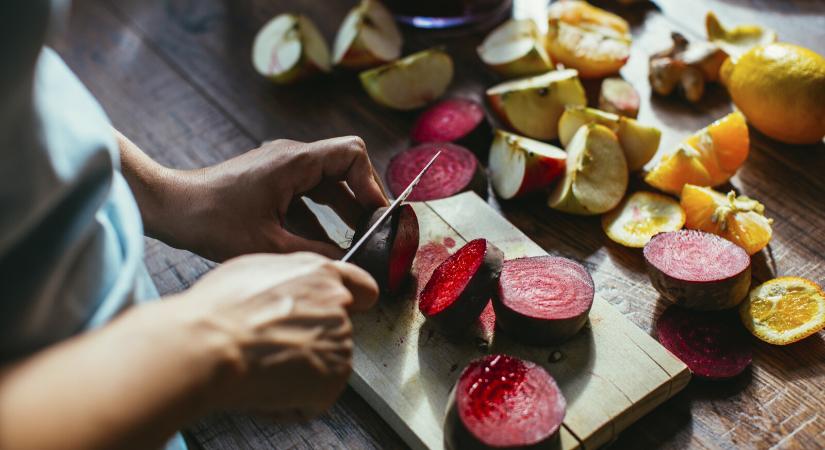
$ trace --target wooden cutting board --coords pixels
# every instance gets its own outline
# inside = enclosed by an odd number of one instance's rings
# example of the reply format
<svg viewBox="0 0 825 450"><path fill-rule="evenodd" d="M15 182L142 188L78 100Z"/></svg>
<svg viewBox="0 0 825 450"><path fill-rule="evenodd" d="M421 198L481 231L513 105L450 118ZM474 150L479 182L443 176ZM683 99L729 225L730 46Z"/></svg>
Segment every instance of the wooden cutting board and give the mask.
<svg viewBox="0 0 825 450"><path fill-rule="evenodd" d="M611 441L620 431L682 389L691 378L687 367L600 297L597 291L587 327L570 341L551 347L530 347L511 341L498 330L490 348L482 348L479 339L448 340L426 324L416 305L416 289L423 284L433 267L433 263L473 239L483 237L497 245L508 258L542 255L547 253L503 218L474 193L465 193L447 199L413 204L419 219L421 236L420 247L413 271L414 280L399 298L383 299L370 312L354 317L355 332L354 373L349 383L399 434L413 448L443 449L442 423L449 391L468 362L488 352L505 353L531 360L544 366L557 381L567 400L567 412L561 432L562 449L595 448Z"/></svg>

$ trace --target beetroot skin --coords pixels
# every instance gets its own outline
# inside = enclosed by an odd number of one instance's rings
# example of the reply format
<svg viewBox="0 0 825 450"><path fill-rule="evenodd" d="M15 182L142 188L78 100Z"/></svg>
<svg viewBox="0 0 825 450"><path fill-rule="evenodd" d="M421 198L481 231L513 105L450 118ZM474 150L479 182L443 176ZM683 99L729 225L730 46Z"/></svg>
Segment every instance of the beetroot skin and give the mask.
<svg viewBox="0 0 825 450"><path fill-rule="evenodd" d="M588 271L580 264L566 258L547 256L513 259L504 263L494 304L498 326L506 333L526 343L538 345L547 345L565 340L576 334L585 324L594 299L594 283Z"/></svg>
<svg viewBox="0 0 825 450"><path fill-rule="evenodd" d="M532 362L505 355L498 354L486 356L469 364L461 374L450 395L444 427L445 447L449 450L472 449L533 449L554 448L558 443L559 430L565 415L566 402L554 379L546 370Z"/></svg>
<svg viewBox="0 0 825 450"><path fill-rule="evenodd" d="M466 99L454 98L438 102L423 112L418 118L412 128L411 139L417 143L440 142L452 142L465 147L480 155L488 150L492 140L492 130L485 116L484 108L479 103Z"/></svg>
<svg viewBox="0 0 825 450"><path fill-rule="evenodd" d="M646 245L643 251L649 275L653 285L663 297L671 302L688 308L700 310L717 310L731 308L740 303L748 293L751 279L751 260L745 250L731 242L716 235L695 230L680 230L656 235Z"/></svg>
<svg viewBox="0 0 825 450"><path fill-rule="evenodd" d="M744 371L752 363L752 350L749 337L743 329L736 314L731 311L690 311L677 306L670 306L658 319L656 325L658 338L661 344L686 364L696 376L712 379L724 379L734 377Z"/></svg>
<svg viewBox="0 0 825 450"><path fill-rule="evenodd" d="M436 268L419 297L419 309L430 322L446 334L458 335L478 320L496 286L503 262L503 252L484 239L477 239L468 243L448 258Z"/></svg>
<svg viewBox="0 0 825 450"><path fill-rule="evenodd" d="M449 143L425 143L417 146L398 154L391 160L387 169L386 176L389 188L395 197L399 196L403 191L439 150L443 152L414 189L408 199L410 201L423 201L444 198L469 190L475 191L480 197L487 198L487 178L478 160L473 153L463 147Z"/></svg>
<svg viewBox="0 0 825 450"><path fill-rule="evenodd" d="M398 292L409 275L419 244L419 230L417 217L412 206L404 204L397 208L393 213L370 238L353 257L353 263L365 269L375 278L383 292L390 294ZM367 220L357 228L353 241L356 242L380 217L387 208L383 207L373 212Z"/></svg>

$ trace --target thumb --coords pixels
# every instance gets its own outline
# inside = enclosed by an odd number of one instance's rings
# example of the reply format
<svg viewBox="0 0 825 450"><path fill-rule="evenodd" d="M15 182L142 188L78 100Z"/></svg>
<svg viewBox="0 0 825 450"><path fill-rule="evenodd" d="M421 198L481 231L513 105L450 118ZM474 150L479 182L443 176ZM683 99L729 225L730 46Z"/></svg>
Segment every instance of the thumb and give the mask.
<svg viewBox="0 0 825 450"><path fill-rule="evenodd" d="M353 303L347 308L351 311L356 312L368 310L376 303L379 295L379 288L376 281L369 273L358 267L352 264L337 261L333 263L340 275L344 286L351 292L353 299Z"/></svg>

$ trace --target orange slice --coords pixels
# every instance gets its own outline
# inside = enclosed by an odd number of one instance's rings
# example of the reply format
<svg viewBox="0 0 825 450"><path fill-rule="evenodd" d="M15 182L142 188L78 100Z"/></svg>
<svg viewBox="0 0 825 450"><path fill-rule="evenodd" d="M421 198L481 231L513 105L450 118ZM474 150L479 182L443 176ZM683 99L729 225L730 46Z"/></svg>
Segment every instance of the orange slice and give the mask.
<svg viewBox="0 0 825 450"><path fill-rule="evenodd" d="M727 182L744 162L749 154L749 138L744 116L738 110L718 120L687 138L674 153L664 156L660 161L645 177L646 182L663 191L678 195L686 183L702 186L717 186Z"/></svg>
<svg viewBox="0 0 825 450"><path fill-rule="evenodd" d="M686 184L683 189L680 203L686 214L686 228L696 229L716 234L725 238L735 243L744 249L750 255L757 253L768 244L772 236L772 220L764 217L764 205L746 196L738 196L732 191L726 195L709 188Z"/></svg>
<svg viewBox="0 0 825 450"><path fill-rule="evenodd" d="M768 281L754 288L740 307L740 317L750 332L763 341L777 345L786 345L800 340L825 328L825 294L815 282L799 277L780 277Z"/></svg>
<svg viewBox="0 0 825 450"><path fill-rule="evenodd" d="M679 203L669 197L660 194L649 192L636 192L628 197L617 207L602 217L602 227L610 239L624 246L638 248L644 247L652 236L661 232L675 231L681 229L685 222L685 213Z"/></svg>

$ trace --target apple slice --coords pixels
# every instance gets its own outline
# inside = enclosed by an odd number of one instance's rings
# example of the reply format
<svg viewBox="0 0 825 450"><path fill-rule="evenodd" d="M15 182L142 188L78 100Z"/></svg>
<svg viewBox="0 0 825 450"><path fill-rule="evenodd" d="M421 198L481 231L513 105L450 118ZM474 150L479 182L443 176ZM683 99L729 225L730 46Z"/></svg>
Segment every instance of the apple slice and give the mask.
<svg viewBox="0 0 825 450"><path fill-rule="evenodd" d="M494 71L507 78L512 78L540 74L553 69L552 63L544 47L544 38L533 19L522 19L520 20L508 20L491 32L477 49L480 59Z"/></svg>
<svg viewBox="0 0 825 450"><path fill-rule="evenodd" d="M548 204L551 208L570 213L584 215L600 214L611 210L622 200L628 185L628 170L624 154L614 133L605 126L591 123L579 128L567 148L567 157L565 175L548 200Z"/></svg>
<svg viewBox="0 0 825 450"><path fill-rule="evenodd" d="M257 72L277 83L284 84L293 82L319 72L330 72L330 61L329 50L323 37L315 25L306 16L294 14L280 14L265 24L255 37L252 54L253 65Z"/></svg>
<svg viewBox="0 0 825 450"><path fill-rule="evenodd" d="M408 56L388 64L371 69L360 73L360 80L365 90L373 100L382 105L391 108L401 110L410 110L422 107L443 95L453 77L453 61L447 53L440 49L428 49Z"/></svg>
<svg viewBox="0 0 825 450"><path fill-rule="evenodd" d="M640 124L634 119L590 108L573 106L566 108L559 121L559 140L565 149L581 126L592 123L596 123L607 127L617 135L622 149L624 152L629 170L634 171L641 169L654 155L658 149L661 133L657 128Z"/></svg>
<svg viewBox="0 0 825 450"><path fill-rule="evenodd" d="M603 80L601 85L598 105L601 110L636 119L640 105L640 97L633 85L621 78L607 78Z"/></svg>
<svg viewBox="0 0 825 450"><path fill-rule="evenodd" d="M564 171L567 156L565 152L559 148L549 144L500 130L496 130L490 151L489 166L493 187L498 196L504 199L510 199L543 189L551 185Z"/></svg>
<svg viewBox="0 0 825 450"><path fill-rule="evenodd" d="M544 140L555 139L558 135L558 122L566 105L575 105L582 106L586 104L586 97L584 89L575 70L566 70L552 71L542 75L505 82L488 89L486 95L493 109L502 121L519 133L532 138Z"/></svg>
<svg viewBox="0 0 825 450"><path fill-rule="evenodd" d="M333 65L352 69L364 69L377 66L397 59L401 56L402 36L390 11L380 2L376 0L363 0L351 10L344 19L336 36L333 48Z"/></svg>

